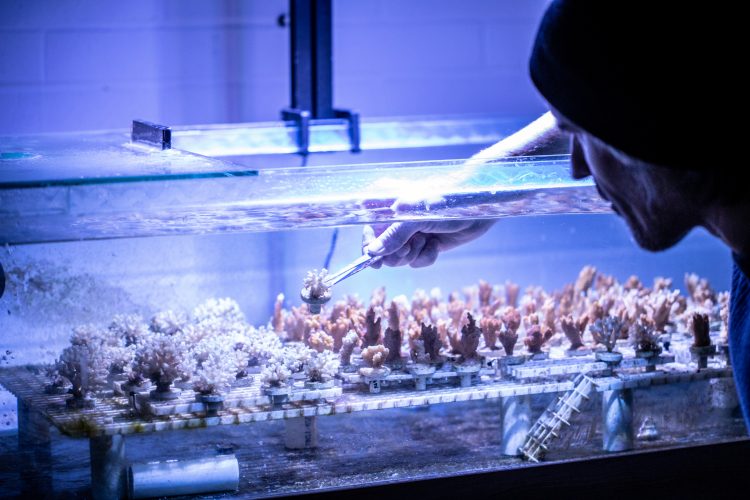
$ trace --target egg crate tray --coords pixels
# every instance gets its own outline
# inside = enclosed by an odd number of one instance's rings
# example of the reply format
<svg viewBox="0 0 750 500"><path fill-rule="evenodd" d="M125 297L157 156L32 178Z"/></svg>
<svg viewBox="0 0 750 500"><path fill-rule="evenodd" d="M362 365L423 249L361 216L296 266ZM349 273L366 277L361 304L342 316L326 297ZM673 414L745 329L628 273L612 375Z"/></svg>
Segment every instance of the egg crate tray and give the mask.
<svg viewBox="0 0 750 500"><path fill-rule="evenodd" d="M191 390L184 389L176 399L165 401L159 401L151 398L148 391L140 392L135 395L134 408L140 414L146 416L162 416L205 412L205 404L198 400L198 396ZM259 383L246 386L234 387L224 395L223 406L224 410L235 409L251 409L274 403L272 397L265 393ZM326 400L336 398L342 394L342 388L336 386L323 389L313 389L304 387L303 382L296 382L291 386L287 401L292 402Z"/></svg>

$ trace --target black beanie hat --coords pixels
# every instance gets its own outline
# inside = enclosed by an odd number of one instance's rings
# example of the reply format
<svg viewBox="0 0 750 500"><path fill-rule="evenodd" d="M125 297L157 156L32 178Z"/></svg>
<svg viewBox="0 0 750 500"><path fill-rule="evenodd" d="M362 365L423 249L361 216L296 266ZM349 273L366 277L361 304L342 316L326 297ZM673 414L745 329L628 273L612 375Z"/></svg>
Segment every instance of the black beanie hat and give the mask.
<svg viewBox="0 0 750 500"><path fill-rule="evenodd" d="M727 56L729 48L722 30L731 31L728 25L733 13L724 11L722 23L717 23L704 6L696 2L644 2L557 0L550 5L539 28L530 61L531 78L541 94L552 106L571 122L610 145L636 158L659 165L683 168L707 168L710 164L700 146L723 127L722 116L729 112L732 96L726 81L728 66L719 63L719 56Z"/></svg>

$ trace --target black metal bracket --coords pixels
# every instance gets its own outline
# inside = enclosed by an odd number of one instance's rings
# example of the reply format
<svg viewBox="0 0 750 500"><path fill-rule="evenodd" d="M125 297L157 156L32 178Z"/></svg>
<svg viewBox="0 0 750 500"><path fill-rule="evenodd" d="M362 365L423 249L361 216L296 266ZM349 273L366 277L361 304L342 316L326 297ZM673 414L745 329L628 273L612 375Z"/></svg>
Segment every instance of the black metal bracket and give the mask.
<svg viewBox="0 0 750 500"><path fill-rule="evenodd" d="M162 150L171 149L171 131L169 127L142 120L133 120L132 124L131 141L156 147Z"/></svg>
<svg viewBox="0 0 750 500"><path fill-rule="evenodd" d="M335 109L333 105L332 68L332 0L290 0L290 18L291 106L281 111L282 120L295 122L298 128L298 140L299 152L304 155L309 153L310 124L334 120L346 120L348 124L351 151L356 152L360 151L360 138L359 115L355 110Z"/></svg>

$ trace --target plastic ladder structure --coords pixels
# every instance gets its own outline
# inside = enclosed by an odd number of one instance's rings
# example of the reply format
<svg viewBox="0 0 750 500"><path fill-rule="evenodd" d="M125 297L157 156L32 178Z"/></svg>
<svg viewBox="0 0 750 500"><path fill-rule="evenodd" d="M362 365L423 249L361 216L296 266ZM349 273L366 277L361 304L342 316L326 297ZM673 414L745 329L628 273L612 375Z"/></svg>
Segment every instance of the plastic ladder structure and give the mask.
<svg viewBox="0 0 750 500"><path fill-rule="evenodd" d="M537 462L541 459L548 448L547 446L551 440L559 435L558 433L563 424L570 426L570 419L573 413L580 413L580 407L589 397L596 385L595 381L584 373L580 373L574 380L573 389L553 401L531 428L524 443L519 450L522 455L530 461Z"/></svg>

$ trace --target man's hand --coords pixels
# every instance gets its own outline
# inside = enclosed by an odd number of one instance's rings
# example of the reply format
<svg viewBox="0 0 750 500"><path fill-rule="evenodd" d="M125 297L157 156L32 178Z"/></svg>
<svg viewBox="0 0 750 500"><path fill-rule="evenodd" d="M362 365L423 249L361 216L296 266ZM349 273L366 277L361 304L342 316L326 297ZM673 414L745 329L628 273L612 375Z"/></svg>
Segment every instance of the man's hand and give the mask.
<svg viewBox="0 0 750 500"><path fill-rule="evenodd" d="M490 220L466 220L434 222L407 222L364 227L362 243L363 252L376 256L384 256L382 260L370 266L378 269L382 264L389 266L409 265L413 267L424 267L433 264L440 253L470 241L484 234L495 222ZM465 176L472 176L472 169L492 160L500 158L541 154L548 154L551 147L555 152L559 146L559 141L566 138L557 126L555 118L548 112L525 127L488 148L476 154L462 166ZM394 205L403 206L409 203L399 199Z"/></svg>
<svg viewBox="0 0 750 500"><path fill-rule="evenodd" d="M375 269L384 264L391 267L407 265L414 267L425 267L434 263L440 253L470 241L482 235L494 224L495 220L459 220L457 221L422 222L406 222L373 226L368 225L364 227L362 242L363 253L367 253L375 256L383 256L382 260L372 265Z"/></svg>

